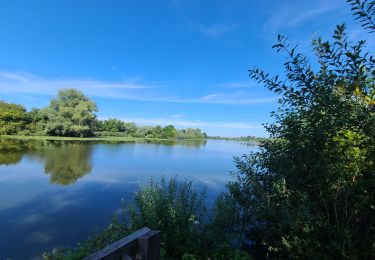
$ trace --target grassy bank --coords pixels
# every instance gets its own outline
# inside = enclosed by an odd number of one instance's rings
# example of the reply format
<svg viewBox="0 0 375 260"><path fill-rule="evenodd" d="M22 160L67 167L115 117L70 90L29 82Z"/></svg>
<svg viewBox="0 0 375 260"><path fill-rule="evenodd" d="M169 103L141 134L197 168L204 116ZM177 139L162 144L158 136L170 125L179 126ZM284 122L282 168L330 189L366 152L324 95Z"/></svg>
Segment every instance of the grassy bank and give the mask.
<svg viewBox="0 0 375 260"><path fill-rule="evenodd" d="M109 141L128 142L126 141L133 142L146 142L153 141L158 142L165 141L169 142L174 141L172 142L185 141L191 141L198 142L196 141L202 142L206 140L204 139L171 139L153 138L149 138L127 137L108 136L102 137L73 137L51 136L37 136L15 135L0 135L0 138L4 138L22 140L51 140L74 141Z"/></svg>
<svg viewBox="0 0 375 260"><path fill-rule="evenodd" d="M208 136L207 139L216 140L236 141L247 142L253 143L258 145L259 144L264 141L268 139L267 138L261 137L250 136L236 137L231 137L213 136Z"/></svg>

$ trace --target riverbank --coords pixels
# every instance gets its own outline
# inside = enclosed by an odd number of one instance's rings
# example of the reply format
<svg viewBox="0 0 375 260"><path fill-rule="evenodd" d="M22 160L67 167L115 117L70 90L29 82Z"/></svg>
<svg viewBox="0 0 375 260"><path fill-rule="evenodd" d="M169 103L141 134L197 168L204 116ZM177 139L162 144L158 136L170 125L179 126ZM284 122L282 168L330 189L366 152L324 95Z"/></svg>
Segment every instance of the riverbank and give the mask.
<svg viewBox="0 0 375 260"><path fill-rule="evenodd" d="M244 137L231 137L213 136L208 136L207 139L212 140L217 140L234 141L247 142L252 143L256 145L258 145L264 141L268 139L267 138L261 137L248 136Z"/></svg>
<svg viewBox="0 0 375 260"><path fill-rule="evenodd" d="M161 142L169 142L173 141L176 142L181 141L205 142L208 139L171 139L153 138L149 138L127 137L108 136L102 137L73 137L51 136L36 136L16 135L0 135L0 138L4 138L22 140L50 140L73 141L108 141L131 142L146 142L150 141Z"/></svg>

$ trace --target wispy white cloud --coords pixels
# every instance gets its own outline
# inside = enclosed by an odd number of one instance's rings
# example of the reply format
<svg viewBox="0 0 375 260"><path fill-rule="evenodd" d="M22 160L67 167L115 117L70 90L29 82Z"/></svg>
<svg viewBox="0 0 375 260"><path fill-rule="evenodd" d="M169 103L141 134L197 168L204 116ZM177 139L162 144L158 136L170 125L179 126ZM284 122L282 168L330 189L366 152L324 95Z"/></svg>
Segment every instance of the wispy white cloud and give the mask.
<svg viewBox="0 0 375 260"><path fill-rule="evenodd" d="M249 105L260 104L269 103L273 103L277 101L279 99L276 97L250 97L246 96L243 92L236 92L234 93L216 93L207 95L193 101L193 102L198 103L205 103L224 104L228 104Z"/></svg>
<svg viewBox="0 0 375 260"><path fill-rule="evenodd" d="M334 6L323 6L323 7L305 11L306 12L299 13L291 19L286 23L286 26L293 27L301 25L305 22L310 21L308 20L313 19L317 16L319 16L329 12L337 8Z"/></svg>
<svg viewBox="0 0 375 260"><path fill-rule="evenodd" d="M371 34L368 34L363 28L359 27L358 28L352 29L350 29L347 31L349 39L355 42L358 41L365 39L366 39L366 46L368 51L370 52L374 49L375 43L375 35Z"/></svg>
<svg viewBox="0 0 375 260"><path fill-rule="evenodd" d="M171 115L170 117L176 119L182 118L185 116L182 114L173 114L175 115Z"/></svg>
<svg viewBox="0 0 375 260"><path fill-rule="evenodd" d="M112 65L108 67L110 68L110 69L114 71L120 71L120 68L116 66Z"/></svg>
<svg viewBox="0 0 375 260"><path fill-rule="evenodd" d="M145 85L133 82L108 82L89 79L48 79L41 77L39 77L29 73L19 73L0 71L0 92L7 93L41 94L46 95L54 95L59 89L70 88L76 88L90 95L97 96L110 97L115 95L124 90L135 90L151 88L154 86L149 85Z"/></svg>
<svg viewBox="0 0 375 260"><path fill-rule="evenodd" d="M207 20L208 15L205 18L205 22L204 22L196 16L196 11L202 9L204 1L200 0L170 0L174 7L178 10L181 21L190 28L201 33L204 37L211 38L216 38L233 31L239 27L239 23L231 21L225 21L219 16L213 16L221 18L221 20L216 19ZM202 4L202 6L199 5Z"/></svg>
<svg viewBox="0 0 375 260"><path fill-rule="evenodd" d="M249 81L244 81L246 82L229 82L217 84L213 85L215 86L227 88L239 89L246 88L250 88L256 86L257 86L257 84Z"/></svg>
<svg viewBox="0 0 375 260"><path fill-rule="evenodd" d="M35 231L27 235L26 238L27 241L33 243L44 244L51 241L53 238L54 237L52 232Z"/></svg>
<svg viewBox="0 0 375 260"><path fill-rule="evenodd" d="M199 0L171 0L172 3L177 7L181 7L187 4L198 3L201 1Z"/></svg>
<svg viewBox="0 0 375 260"><path fill-rule="evenodd" d="M327 15L331 12L337 10L341 5L346 4L335 0L333 1L321 1L313 2L313 5L304 1L298 1L291 5L282 1L283 5L276 6L270 11L269 18L264 25L264 29L266 32L274 34L275 32L279 32L284 29L296 27L301 27L311 20L316 20L318 16L324 19L331 17Z"/></svg>
<svg viewBox="0 0 375 260"><path fill-rule="evenodd" d="M29 73L17 73L0 71L0 93L22 95L26 95L33 99L33 95L55 95L59 89L70 88L75 88L81 90L86 94L93 97L134 100L139 101L185 103L218 104L248 105L268 103L272 103L278 100L274 97L250 96L240 92L226 93L213 93L202 96L188 97L180 97L163 95L158 91L154 91L160 86L153 84L146 84L135 81L108 82L89 79L52 79L40 77Z"/></svg>
<svg viewBox="0 0 375 260"><path fill-rule="evenodd" d="M234 23L215 23L217 24L209 25L205 25L199 24L198 27L203 36L208 37L218 37L233 31L234 30L238 28L238 25Z"/></svg>

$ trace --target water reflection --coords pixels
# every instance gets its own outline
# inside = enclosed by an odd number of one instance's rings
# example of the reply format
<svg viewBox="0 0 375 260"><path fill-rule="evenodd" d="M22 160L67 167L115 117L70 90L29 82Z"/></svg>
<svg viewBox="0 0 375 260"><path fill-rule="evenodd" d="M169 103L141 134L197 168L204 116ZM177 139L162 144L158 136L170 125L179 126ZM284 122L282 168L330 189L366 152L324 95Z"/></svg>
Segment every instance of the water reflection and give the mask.
<svg viewBox="0 0 375 260"><path fill-rule="evenodd" d="M50 140L24 140L0 138L0 165L7 165L18 164L25 155L29 158L34 159L38 159L44 163L44 172L50 176L50 182L54 184L65 185L69 185L74 183L80 178L90 173L92 169L92 157L93 145L99 143L94 141L93 142ZM172 141L144 140L143 143L150 143L158 145L169 146L179 145L196 148L206 145L206 141ZM134 144L134 141L119 142L117 141L100 142L110 146L118 147L122 144Z"/></svg>
<svg viewBox="0 0 375 260"><path fill-rule="evenodd" d="M99 230L109 223L114 213L120 209L122 197L126 201L132 200L134 192L138 190L140 184L146 183L151 176L157 181L163 176L167 178L177 176L179 180L192 180L198 189L205 189L207 193L207 204L211 205L218 194L230 179L228 172L234 169L233 155L239 156L255 149L239 143L227 141L189 142L163 142L145 141L141 143L127 142L92 142L29 140L30 141L0 138L0 259L31 259L54 247L70 246L87 237L94 231Z"/></svg>
<svg viewBox="0 0 375 260"><path fill-rule="evenodd" d="M82 145L76 142L51 141L45 140L30 140L0 139L0 165L10 165L19 163L25 154L32 159L40 159L44 164L44 169L45 173L50 175L50 182L54 184L66 185L74 183L78 179L91 172L92 166L92 145Z"/></svg>
<svg viewBox="0 0 375 260"><path fill-rule="evenodd" d="M80 189L54 190L48 190L43 192L29 200L21 203L16 207L8 208L0 211L0 259L39 259L43 251L51 250L55 247L62 247L68 245L73 245L77 242L86 239L91 232L99 231L108 224L112 216L119 208L121 204L120 198L130 199L132 195L132 191L136 190L137 184L124 184L120 186L104 186L98 184L91 186L85 186Z"/></svg>
<svg viewBox="0 0 375 260"><path fill-rule="evenodd" d="M44 161L44 170L46 174L50 174L50 182L56 184L64 185L68 185L73 183L85 175L91 172L92 168L92 145L84 145L68 143L61 143L61 144L50 149L46 149L38 150L34 153Z"/></svg>
<svg viewBox="0 0 375 260"><path fill-rule="evenodd" d="M0 138L0 165L10 165L19 163L21 160L23 155L29 151L30 151L30 142L20 140L16 140L4 139Z"/></svg>
<svg viewBox="0 0 375 260"><path fill-rule="evenodd" d="M98 141L94 143L100 143L109 145L130 144L150 144L168 146L172 146L179 145L187 147L194 147L198 148L207 144L207 140L162 140L148 139L144 139L142 140L138 140L134 141L130 140L124 141L110 141L112 140L104 141Z"/></svg>

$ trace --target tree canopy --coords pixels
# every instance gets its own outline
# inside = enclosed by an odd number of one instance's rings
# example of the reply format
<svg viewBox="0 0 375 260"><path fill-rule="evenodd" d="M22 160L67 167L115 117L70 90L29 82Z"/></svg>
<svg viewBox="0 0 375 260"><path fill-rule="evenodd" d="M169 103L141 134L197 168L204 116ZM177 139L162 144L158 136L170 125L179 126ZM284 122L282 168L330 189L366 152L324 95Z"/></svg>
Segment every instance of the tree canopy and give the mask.
<svg viewBox="0 0 375 260"><path fill-rule="evenodd" d="M23 106L15 104L7 103L3 101L0 101L0 134L15 134L19 131L20 131L24 128L28 121L26 110Z"/></svg>
<svg viewBox="0 0 375 260"><path fill-rule="evenodd" d="M96 116L94 112L98 111L96 104L85 96L83 93L75 89L68 89L66 90L60 90L57 97L51 100L50 104L45 111L47 119L46 126L46 133L50 135L67 136L78 136L83 137L88 136L92 136L95 128Z"/></svg>
<svg viewBox="0 0 375 260"><path fill-rule="evenodd" d="M162 130L162 137L166 139L173 139L177 137L177 131L173 125L169 125L165 127Z"/></svg>

